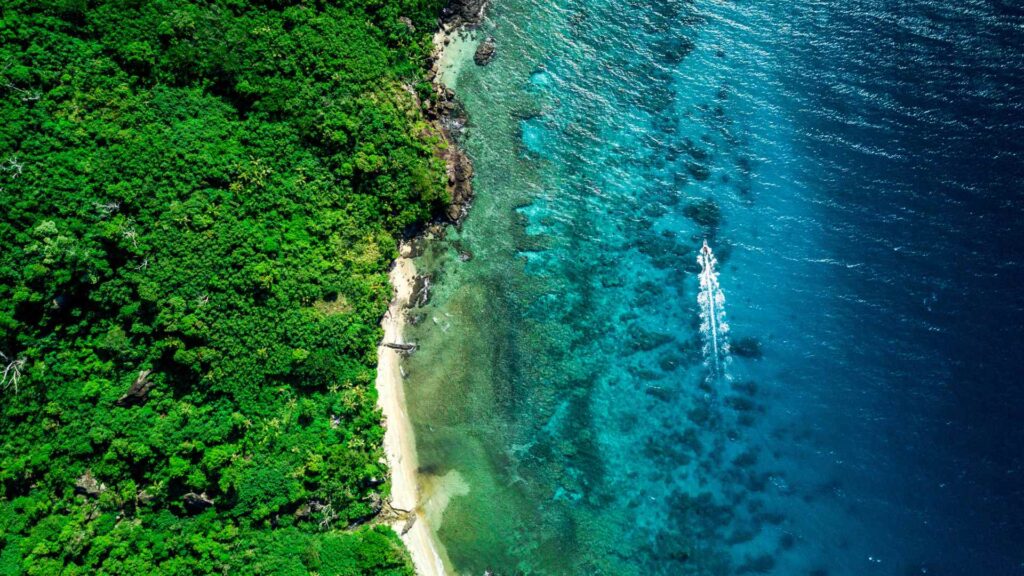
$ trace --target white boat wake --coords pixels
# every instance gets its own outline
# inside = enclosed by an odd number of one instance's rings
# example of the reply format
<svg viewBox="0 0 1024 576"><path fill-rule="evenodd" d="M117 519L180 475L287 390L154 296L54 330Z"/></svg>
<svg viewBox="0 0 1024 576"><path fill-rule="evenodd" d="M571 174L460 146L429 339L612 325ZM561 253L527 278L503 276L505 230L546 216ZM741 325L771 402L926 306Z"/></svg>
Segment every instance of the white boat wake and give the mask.
<svg viewBox="0 0 1024 576"><path fill-rule="evenodd" d="M701 324L700 328L704 342L703 350L707 367L713 371L712 377L726 376L725 369L729 362L728 326L724 308L725 298L720 286L716 269L717 262L711 249L705 240L697 258L700 267L698 301L700 308Z"/></svg>

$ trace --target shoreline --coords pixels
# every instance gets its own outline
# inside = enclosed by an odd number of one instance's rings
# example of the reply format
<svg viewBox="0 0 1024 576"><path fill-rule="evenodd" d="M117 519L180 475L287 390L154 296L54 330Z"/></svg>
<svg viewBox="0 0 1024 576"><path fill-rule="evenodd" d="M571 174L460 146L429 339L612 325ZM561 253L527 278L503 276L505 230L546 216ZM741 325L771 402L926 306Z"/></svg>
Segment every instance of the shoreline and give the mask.
<svg viewBox="0 0 1024 576"><path fill-rule="evenodd" d="M389 275L395 294L382 321L384 339L378 347L378 363L376 383L378 402L385 420L384 449L390 471L391 481L390 506L399 513L389 523L404 543L412 558L416 574L423 576L443 576L447 573L443 549L428 521L423 502L419 501L418 466L414 432L406 408L400 351L383 345L386 343L403 344L404 315L413 291L417 271L412 260L406 257L400 257L395 260Z"/></svg>
<svg viewBox="0 0 1024 576"><path fill-rule="evenodd" d="M414 245L437 234L443 236L443 227L452 224L458 226L468 211L472 198L472 162L458 146L453 131L462 127L466 120L446 79L468 60L472 63L472 49L467 56L464 52L468 37L463 35L466 28L476 25L483 16L486 0L454 0L448 6L433 37L432 65L428 77L433 85L437 101L432 120L446 144L442 154L447 166L448 186L452 201L446 214L448 222L434 222L414 238L403 242L389 272L389 279L394 295L381 322L384 335L378 350L376 387L385 430L383 445L390 472L391 487L389 524L400 537L411 556L416 576L445 576L453 573L443 545L436 536L431 520L437 522L447 502L447 495L437 490L423 498L425 493L419 481L415 435L407 409L401 364L403 352L384 344L406 344L403 335L405 317L414 289L417 273L413 258L417 251Z"/></svg>

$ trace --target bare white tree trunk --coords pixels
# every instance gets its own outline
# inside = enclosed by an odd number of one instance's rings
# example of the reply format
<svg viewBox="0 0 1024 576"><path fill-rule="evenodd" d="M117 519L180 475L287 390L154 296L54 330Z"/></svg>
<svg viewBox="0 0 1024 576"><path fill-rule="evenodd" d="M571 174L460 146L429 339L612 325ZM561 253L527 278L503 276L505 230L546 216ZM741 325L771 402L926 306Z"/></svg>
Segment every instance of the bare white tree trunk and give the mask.
<svg viewBox="0 0 1024 576"><path fill-rule="evenodd" d="M27 362L24 357L12 359L0 351L0 358L4 366L0 379L0 389L6 389L13 386L15 393L18 393L18 383L21 377L21 372Z"/></svg>
<svg viewBox="0 0 1024 576"><path fill-rule="evenodd" d="M17 157L11 156L0 165L0 169L6 172L14 172L14 179L21 175L24 168L24 163L18 161Z"/></svg>

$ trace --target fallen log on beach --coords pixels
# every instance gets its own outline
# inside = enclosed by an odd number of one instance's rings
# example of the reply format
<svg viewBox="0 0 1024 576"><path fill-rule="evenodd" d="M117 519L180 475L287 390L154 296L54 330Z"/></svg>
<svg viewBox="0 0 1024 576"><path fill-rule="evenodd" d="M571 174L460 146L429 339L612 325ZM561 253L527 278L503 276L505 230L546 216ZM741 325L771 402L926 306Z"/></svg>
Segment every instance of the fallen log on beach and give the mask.
<svg viewBox="0 0 1024 576"><path fill-rule="evenodd" d="M394 343L386 342L381 344L389 348L404 352L412 352L416 350L416 344L398 343Z"/></svg>

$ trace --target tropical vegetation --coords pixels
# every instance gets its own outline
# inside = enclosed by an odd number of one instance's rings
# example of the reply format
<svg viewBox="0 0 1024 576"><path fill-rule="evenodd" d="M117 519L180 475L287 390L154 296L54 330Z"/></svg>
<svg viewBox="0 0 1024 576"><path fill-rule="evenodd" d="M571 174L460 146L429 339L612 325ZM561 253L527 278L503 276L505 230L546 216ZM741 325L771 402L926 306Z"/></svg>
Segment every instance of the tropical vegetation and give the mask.
<svg viewBox="0 0 1024 576"><path fill-rule="evenodd" d="M436 128L423 118L432 93L424 75L439 6L438 0L6 0L0 15L0 500L0 574L411 574L410 563L394 531L372 522L389 490L374 385L379 323L391 293L386 273L399 237L443 209L448 200Z"/></svg>

